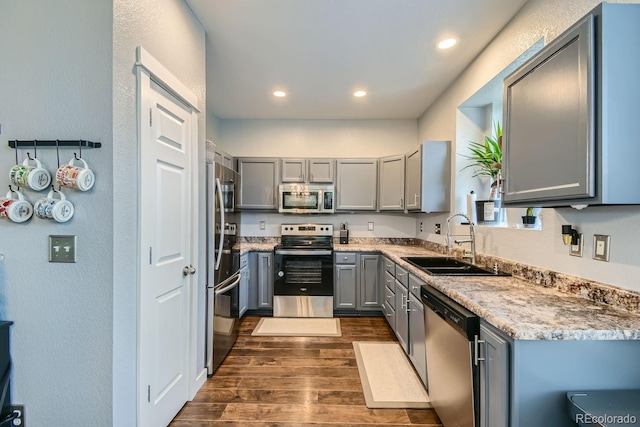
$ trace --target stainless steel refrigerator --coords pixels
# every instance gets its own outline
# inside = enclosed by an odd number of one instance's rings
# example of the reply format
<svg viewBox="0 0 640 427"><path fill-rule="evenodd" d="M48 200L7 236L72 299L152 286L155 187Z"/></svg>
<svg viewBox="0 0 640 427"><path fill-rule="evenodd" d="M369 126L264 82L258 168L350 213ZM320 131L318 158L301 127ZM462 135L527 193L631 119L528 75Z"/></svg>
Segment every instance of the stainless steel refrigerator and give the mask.
<svg viewBox="0 0 640 427"><path fill-rule="evenodd" d="M208 375L212 375L228 354L238 335L239 323L239 287L240 277L239 252L233 248L240 233L240 214L235 209L235 197L239 190L240 174L218 163L207 163L207 302L206 353L205 358Z"/></svg>

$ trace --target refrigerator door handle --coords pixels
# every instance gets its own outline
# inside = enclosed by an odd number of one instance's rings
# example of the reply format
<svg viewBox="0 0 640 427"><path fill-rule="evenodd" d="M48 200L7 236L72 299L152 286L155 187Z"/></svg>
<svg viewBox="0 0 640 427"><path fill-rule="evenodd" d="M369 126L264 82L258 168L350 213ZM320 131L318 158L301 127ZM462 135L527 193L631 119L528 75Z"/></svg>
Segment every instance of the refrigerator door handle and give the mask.
<svg viewBox="0 0 640 427"><path fill-rule="evenodd" d="M218 196L220 215L220 231L219 244L217 249L216 247L216 255L215 270L218 270L221 262L223 245L224 242L225 220L224 203L223 194L219 178L216 178L216 191Z"/></svg>
<svg viewBox="0 0 640 427"><path fill-rule="evenodd" d="M240 281L241 279L241 275L242 274L238 273L237 274L234 278L233 282L229 285L225 286L221 289L216 289L214 290L214 294L215 296L223 294L236 287Z"/></svg>

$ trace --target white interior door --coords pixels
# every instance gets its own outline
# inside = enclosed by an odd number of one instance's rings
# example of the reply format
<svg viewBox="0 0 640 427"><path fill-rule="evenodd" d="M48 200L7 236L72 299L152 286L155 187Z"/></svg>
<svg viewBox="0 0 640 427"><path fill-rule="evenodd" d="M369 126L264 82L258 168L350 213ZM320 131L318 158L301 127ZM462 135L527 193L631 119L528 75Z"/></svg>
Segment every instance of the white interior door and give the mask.
<svg viewBox="0 0 640 427"><path fill-rule="evenodd" d="M189 399L190 314L190 288L192 275L189 268L193 258L191 251L192 221L192 149L193 117L189 108L158 85L149 79L149 90L141 98L142 114L148 109L148 116L140 119L141 144L140 195L141 271L139 332L140 426L166 426Z"/></svg>

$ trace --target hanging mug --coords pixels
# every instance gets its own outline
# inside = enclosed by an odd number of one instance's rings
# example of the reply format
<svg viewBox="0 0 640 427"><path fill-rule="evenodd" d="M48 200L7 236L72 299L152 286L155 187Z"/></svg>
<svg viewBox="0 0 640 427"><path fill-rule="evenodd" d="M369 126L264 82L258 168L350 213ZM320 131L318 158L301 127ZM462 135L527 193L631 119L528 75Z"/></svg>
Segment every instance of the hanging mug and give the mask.
<svg viewBox="0 0 640 427"><path fill-rule="evenodd" d="M37 217L44 219L50 219L59 222L65 222L71 219L74 213L74 205L68 200L66 198L62 192L51 190L46 197L41 198L37 200L34 206L34 212ZM55 193L59 194L59 199L54 198Z"/></svg>
<svg viewBox="0 0 640 427"><path fill-rule="evenodd" d="M0 197L0 218L6 218L14 222L19 223L27 221L33 215L33 208L31 203L24 199L23 194L19 191L10 191L6 195L6 197ZM16 194L18 198L12 198L12 193Z"/></svg>
<svg viewBox="0 0 640 427"><path fill-rule="evenodd" d="M41 191L48 187L51 181L51 175L47 170L43 168L41 162L36 158L34 159L26 158L22 164L18 164L12 167L10 171L10 179L11 183L19 187L24 187L33 189L35 191ZM30 160L35 161L35 166L28 165Z"/></svg>
<svg viewBox="0 0 640 427"><path fill-rule="evenodd" d="M86 161L82 158L78 159L74 157L66 164L59 167L56 173L56 181L60 186L72 189L77 189L83 191L87 191L91 189L95 182L95 176L92 170L88 168ZM82 163L82 166L77 166L73 163L77 160Z"/></svg>

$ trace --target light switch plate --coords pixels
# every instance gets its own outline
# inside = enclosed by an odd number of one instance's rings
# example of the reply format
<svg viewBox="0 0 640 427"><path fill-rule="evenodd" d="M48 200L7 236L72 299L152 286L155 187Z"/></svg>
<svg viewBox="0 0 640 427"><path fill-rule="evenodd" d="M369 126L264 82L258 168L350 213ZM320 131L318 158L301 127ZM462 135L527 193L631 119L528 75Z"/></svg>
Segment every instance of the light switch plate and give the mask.
<svg viewBox="0 0 640 427"><path fill-rule="evenodd" d="M584 241L582 233L579 233L578 236L579 240L577 245L570 245L570 249L569 254L573 256L580 257L584 256L583 255L583 251Z"/></svg>
<svg viewBox="0 0 640 427"><path fill-rule="evenodd" d="M66 263L76 263L76 235L49 235L49 262Z"/></svg>
<svg viewBox="0 0 640 427"><path fill-rule="evenodd" d="M373 231L374 229L374 222L368 222L368 231Z"/></svg>
<svg viewBox="0 0 640 427"><path fill-rule="evenodd" d="M606 235L594 234L594 240L593 259L607 262L609 261L610 245L610 236Z"/></svg>

